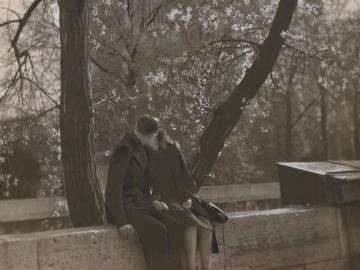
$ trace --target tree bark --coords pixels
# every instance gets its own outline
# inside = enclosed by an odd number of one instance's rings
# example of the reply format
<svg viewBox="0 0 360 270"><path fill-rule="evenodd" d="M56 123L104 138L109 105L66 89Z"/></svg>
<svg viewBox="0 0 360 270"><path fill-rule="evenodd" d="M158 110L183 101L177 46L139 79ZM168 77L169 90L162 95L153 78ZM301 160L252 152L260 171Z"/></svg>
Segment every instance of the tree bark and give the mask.
<svg viewBox="0 0 360 270"><path fill-rule="evenodd" d="M293 111L292 94L293 82L297 69L298 61L295 55L292 55L292 60L290 65L290 69L287 86L286 97L285 95L286 103L286 151L285 155L286 157L286 161L291 161L293 156L292 154L293 150L293 135L292 137L294 125L293 124Z"/></svg>
<svg viewBox="0 0 360 270"><path fill-rule="evenodd" d="M239 119L241 114L248 103L257 93L273 68L278 57L285 40L284 34L288 29L292 20L297 4L297 0L280 0L278 7L267 37L261 46L259 56L248 70L239 85L235 88L227 99L216 111L211 121L204 131L200 139L200 147L199 152L195 155L194 160L191 165L191 170L194 177L201 184L205 177L210 171L219 153L223 147L226 139L230 134L236 125Z"/></svg>
<svg viewBox="0 0 360 270"><path fill-rule="evenodd" d="M360 96L358 87L358 83L357 81L353 81L354 87L354 94L353 113L353 117L354 129L353 136L355 151L355 157L356 159L360 159L360 126L359 113L360 115L359 108L359 96Z"/></svg>
<svg viewBox="0 0 360 270"><path fill-rule="evenodd" d="M328 139L327 120L327 106L326 89L321 88L321 105L320 109L321 113L321 130L322 150L322 156L323 160L327 160L328 158Z"/></svg>
<svg viewBox="0 0 360 270"><path fill-rule="evenodd" d="M291 161L292 157L292 117L293 113L292 102L291 89L289 88L286 93L286 139L285 144L286 142L285 153L286 161Z"/></svg>
<svg viewBox="0 0 360 270"><path fill-rule="evenodd" d="M60 11L61 53L61 86L60 109L60 125L61 137L62 159L64 169L65 189L70 215L72 222L75 227L95 225L103 224L104 220L104 204L99 183L96 176L96 169L93 152L93 140L94 126L93 119L94 115L92 107L89 74L88 19L87 0L59 0Z"/></svg>

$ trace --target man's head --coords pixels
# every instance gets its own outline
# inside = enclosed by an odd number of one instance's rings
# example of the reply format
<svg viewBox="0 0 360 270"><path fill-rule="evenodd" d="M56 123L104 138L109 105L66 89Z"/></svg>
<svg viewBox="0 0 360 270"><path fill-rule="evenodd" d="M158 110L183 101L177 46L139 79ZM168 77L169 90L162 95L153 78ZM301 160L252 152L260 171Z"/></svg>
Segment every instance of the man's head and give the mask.
<svg viewBox="0 0 360 270"><path fill-rule="evenodd" d="M159 120L156 118L148 116L143 116L138 119L138 120L135 127L135 133L138 138L142 143L143 144L147 144L153 140L156 136L158 132L159 126Z"/></svg>

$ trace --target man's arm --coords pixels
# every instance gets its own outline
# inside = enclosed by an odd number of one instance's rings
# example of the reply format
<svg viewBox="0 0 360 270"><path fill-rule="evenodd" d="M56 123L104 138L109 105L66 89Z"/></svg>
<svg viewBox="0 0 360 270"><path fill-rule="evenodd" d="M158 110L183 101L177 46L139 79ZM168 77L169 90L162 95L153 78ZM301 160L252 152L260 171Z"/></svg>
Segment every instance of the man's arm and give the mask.
<svg viewBox="0 0 360 270"><path fill-rule="evenodd" d="M127 217L124 209L123 194L123 188L129 165L130 155L129 149L126 146L122 147L112 154L111 160L109 165L107 182L105 194L105 203L118 229L119 228L128 223Z"/></svg>

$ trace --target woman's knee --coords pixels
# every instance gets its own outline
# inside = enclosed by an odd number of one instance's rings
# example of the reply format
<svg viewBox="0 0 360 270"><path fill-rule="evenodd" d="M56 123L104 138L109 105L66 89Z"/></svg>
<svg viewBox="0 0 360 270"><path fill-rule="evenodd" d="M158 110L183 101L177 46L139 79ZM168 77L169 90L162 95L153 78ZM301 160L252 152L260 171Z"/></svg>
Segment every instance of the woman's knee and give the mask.
<svg viewBox="0 0 360 270"><path fill-rule="evenodd" d="M212 237L212 229L208 228L210 229L204 228L199 228L199 235L200 237L209 238L211 239Z"/></svg>

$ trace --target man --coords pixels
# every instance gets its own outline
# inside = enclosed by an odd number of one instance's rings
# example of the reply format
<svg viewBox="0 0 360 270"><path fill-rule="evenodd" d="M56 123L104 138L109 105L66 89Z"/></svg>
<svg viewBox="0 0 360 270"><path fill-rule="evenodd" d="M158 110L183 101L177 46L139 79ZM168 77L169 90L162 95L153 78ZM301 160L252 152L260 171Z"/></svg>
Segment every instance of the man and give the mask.
<svg viewBox="0 0 360 270"><path fill-rule="evenodd" d="M159 127L158 121L154 118L148 116L144 116L139 119L133 132L126 134L115 148L112 154L109 166L107 184L105 194L105 200L106 212L108 221L116 226L122 236L133 236L137 234L143 246L148 270L173 270L180 269L180 255L183 238L182 228L179 221L166 213L167 207L165 203L151 199L151 181L147 175L147 155L144 146L151 143L156 138Z"/></svg>

